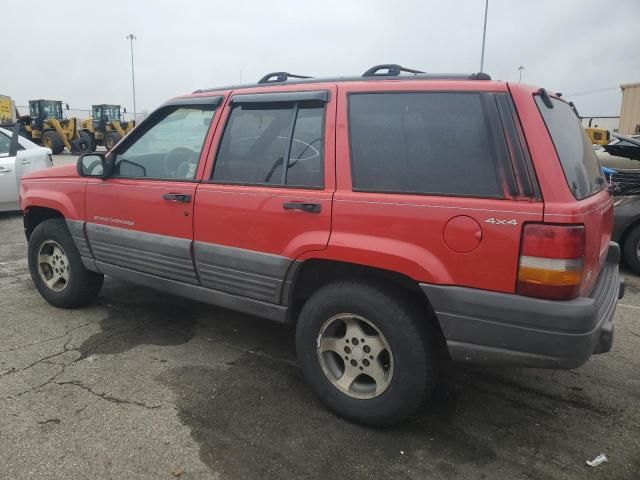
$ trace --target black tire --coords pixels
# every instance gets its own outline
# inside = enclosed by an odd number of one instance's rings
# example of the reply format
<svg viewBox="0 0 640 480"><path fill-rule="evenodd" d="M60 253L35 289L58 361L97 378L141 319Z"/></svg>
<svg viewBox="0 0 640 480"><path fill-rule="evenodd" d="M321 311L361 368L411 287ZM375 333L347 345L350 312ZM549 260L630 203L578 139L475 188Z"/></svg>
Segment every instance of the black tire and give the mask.
<svg viewBox="0 0 640 480"><path fill-rule="evenodd" d="M122 138L118 133L114 132L107 132L104 137L103 144L107 150L108 151L112 149L120 140Z"/></svg>
<svg viewBox="0 0 640 480"><path fill-rule="evenodd" d="M75 139L71 142L71 153L77 154L79 155L91 152L91 140L84 135L80 134L79 133L79 137Z"/></svg>
<svg viewBox="0 0 640 480"><path fill-rule="evenodd" d="M42 133L41 144L46 147L51 149L53 154L60 154L64 149L64 143L55 130L47 130Z"/></svg>
<svg viewBox="0 0 640 480"><path fill-rule="evenodd" d="M433 326L427 312L421 310L411 301L401 294L377 285L358 281L341 281L324 286L312 295L303 307L297 326L296 345L298 360L305 378L311 387L328 408L346 419L369 426L386 426L401 422L413 413L433 391L438 377L436 330ZM377 328L385 338L392 353L393 363L393 373L386 389L374 398L354 398L338 389L324 372L319 355L319 336L326 321L342 313L357 315L366 319Z"/></svg>
<svg viewBox="0 0 640 480"><path fill-rule="evenodd" d="M636 274L640 275L640 225L636 225L626 236L622 247L624 260L628 267Z"/></svg>
<svg viewBox="0 0 640 480"><path fill-rule="evenodd" d="M36 226L29 239L28 248L28 261L31 277L41 295L50 303L55 306L65 308L75 308L89 304L100 292L104 279L103 275L87 270L82 263L80 255L75 245L64 219L60 218L55 218L44 221ZM41 272L38 260L40 248L47 242L55 242L61 247L67 259L68 281L62 291L54 291L46 284Z"/></svg>
<svg viewBox="0 0 640 480"><path fill-rule="evenodd" d="M81 131L79 134L80 139L87 143L87 150L81 153L87 153L94 152L96 149L96 143L94 137L89 133L85 131Z"/></svg>

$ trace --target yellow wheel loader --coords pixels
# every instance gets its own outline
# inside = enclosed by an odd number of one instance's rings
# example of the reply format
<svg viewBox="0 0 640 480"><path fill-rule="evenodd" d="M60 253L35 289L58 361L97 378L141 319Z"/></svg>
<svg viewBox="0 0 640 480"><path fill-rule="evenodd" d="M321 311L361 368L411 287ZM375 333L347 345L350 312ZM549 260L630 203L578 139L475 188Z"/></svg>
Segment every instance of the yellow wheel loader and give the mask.
<svg viewBox="0 0 640 480"><path fill-rule="evenodd" d="M39 99L29 101L29 115L20 117L21 129L21 135L52 150L53 154L59 154L66 148L73 153L85 153L90 151L91 140L77 130L78 123L76 118L64 118L61 101ZM65 108L68 110L68 103Z"/></svg>
<svg viewBox="0 0 640 480"><path fill-rule="evenodd" d="M109 151L119 142L121 138L134 128L136 121L122 121L123 113L126 113L126 109L122 109L120 105L101 104L99 105L92 105L92 117L85 119L80 122L80 132L86 135L90 138L92 151L94 151L98 145L102 145Z"/></svg>

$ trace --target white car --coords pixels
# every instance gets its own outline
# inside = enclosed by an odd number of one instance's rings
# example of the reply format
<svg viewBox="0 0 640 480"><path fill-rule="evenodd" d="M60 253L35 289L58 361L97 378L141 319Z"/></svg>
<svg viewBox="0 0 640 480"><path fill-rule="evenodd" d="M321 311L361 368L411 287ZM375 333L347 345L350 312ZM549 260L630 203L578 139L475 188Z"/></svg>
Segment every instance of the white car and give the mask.
<svg viewBox="0 0 640 480"><path fill-rule="evenodd" d="M7 211L18 210L18 195L20 178L29 171L52 167L51 149L39 146L22 136L18 136L18 140L12 151L11 139L14 133L6 129L0 128L0 211Z"/></svg>

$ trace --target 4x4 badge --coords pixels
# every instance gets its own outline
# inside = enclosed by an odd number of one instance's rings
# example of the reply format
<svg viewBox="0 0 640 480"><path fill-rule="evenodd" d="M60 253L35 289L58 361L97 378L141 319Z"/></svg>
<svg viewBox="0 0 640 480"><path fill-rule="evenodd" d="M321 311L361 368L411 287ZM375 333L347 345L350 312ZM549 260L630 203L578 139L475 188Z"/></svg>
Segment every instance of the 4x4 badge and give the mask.
<svg viewBox="0 0 640 480"><path fill-rule="evenodd" d="M510 225L517 226L518 224L517 220L515 219L508 220L506 219L497 219L492 217L488 219L483 222L498 225Z"/></svg>

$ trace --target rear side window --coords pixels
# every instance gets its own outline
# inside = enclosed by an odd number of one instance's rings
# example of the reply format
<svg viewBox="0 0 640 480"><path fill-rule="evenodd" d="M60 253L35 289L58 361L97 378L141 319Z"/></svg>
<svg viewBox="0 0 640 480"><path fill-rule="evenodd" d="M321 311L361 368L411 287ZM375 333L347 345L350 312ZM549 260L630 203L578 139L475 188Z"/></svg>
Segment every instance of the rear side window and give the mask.
<svg viewBox="0 0 640 480"><path fill-rule="evenodd" d="M490 197L502 197L503 193L496 167L496 151L480 93L392 93L352 94L349 98L349 119L353 190L404 193Z"/></svg>
<svg viewBox="0 0 640 480"><path fill-rule="evenodd" d="M547 107L538 94L535 99L551 137L564 172L567 183L576 199L580 200L590 196L602 190L606 183L593 148L579 120L569 105L561 100L550 98L554 108Z"/></svg>
<svg viewBox="0 0 640 480"><path fill-rule="evenodd" d="M255 185L264 185L321 188L323 184L323 139L324 103L313 101L242 104L234 106L226 126L216 160L213 176L215 182Z"/></svg>

